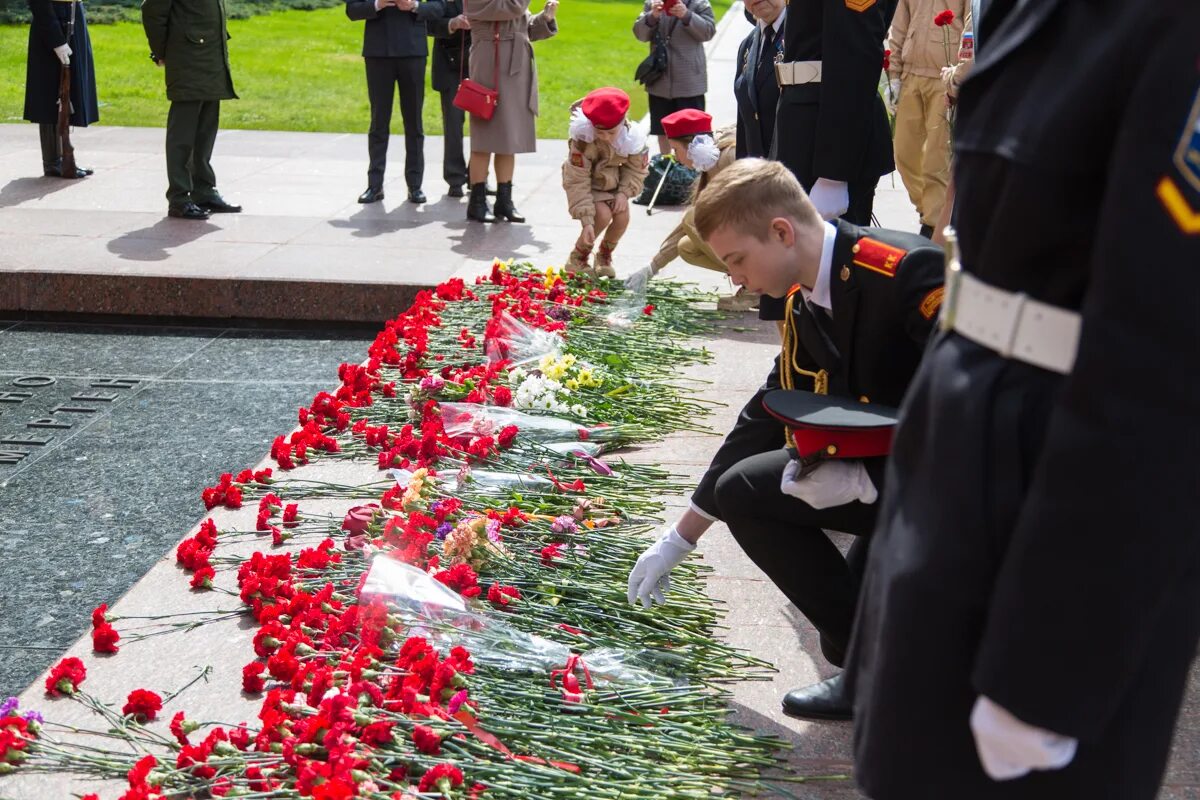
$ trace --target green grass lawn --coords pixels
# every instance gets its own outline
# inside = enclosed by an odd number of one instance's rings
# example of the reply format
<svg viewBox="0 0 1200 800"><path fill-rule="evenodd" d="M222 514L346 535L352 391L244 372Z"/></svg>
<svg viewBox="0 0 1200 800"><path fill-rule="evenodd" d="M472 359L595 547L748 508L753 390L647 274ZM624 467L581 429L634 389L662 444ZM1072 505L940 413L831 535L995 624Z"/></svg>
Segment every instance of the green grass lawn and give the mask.
<svg viewBox="0 0 1200 800"><path fill-rule="evenodd" d="M369 116L361 55L362 24L349 21L340 7L310 11L285 11L229 22L231 60L235 87L241 99L222 104L222 128L341 132L366 132ZM611 84L625 89L634 101L630 116L637 119L647 111L646 94L631 76L648 49L632 37L631 27L642 6L640 0L562 0L558 15L560 33L552 39L534 44L539 66L541 115L537 125L539 138L566 138L568 105L594 87ZM97 75L101 125L164 126L167 109L162 72L150 62L145 37L139 24L120 23L90 26ZM28 32L26 26L0 25L0 103L0 122L20 122L23 107L25 60ZM427 85L424 119L426 133L441 134L439 98ZM719 19L731 0L713 3ZM401 131L398 107L394 113L393 130Z"/></svg>

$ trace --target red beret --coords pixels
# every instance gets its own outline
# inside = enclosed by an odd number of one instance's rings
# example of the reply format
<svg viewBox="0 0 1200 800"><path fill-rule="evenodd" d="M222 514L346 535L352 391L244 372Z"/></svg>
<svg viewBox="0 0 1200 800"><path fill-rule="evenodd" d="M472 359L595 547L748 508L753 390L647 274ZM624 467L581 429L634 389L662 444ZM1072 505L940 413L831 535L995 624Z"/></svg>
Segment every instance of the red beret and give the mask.
<svg viewBox="0 0 1200 800"><path fill-rule="evenodd" d="M597 129L608 129L615 128L623 122L630 106L630 98L625 92L618 88L612 87L602 87L589 93L582 101L582 112Z"/></svg>
<svg viewBox="0 0 1200 800"><path fill-rule="evenodd" d="M662 125L665 135L669 138L680 138L699 134L712 133L712 117L703 111L689 108L674 112L662 118Z"/></svg>

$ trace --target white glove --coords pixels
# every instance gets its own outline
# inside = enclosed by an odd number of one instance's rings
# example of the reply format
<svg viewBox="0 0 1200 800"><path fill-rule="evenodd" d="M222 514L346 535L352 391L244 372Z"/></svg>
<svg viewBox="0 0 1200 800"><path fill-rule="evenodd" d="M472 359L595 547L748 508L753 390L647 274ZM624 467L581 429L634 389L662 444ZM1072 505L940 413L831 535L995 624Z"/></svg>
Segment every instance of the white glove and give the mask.
<svg viewBox="0 0 1200 800"><path fill-rule="evenodd" d="M975 739L976 749L985 772L994 780L1001 781L1019 778L1035 770L1055 770L1064 768L1072 761L1077 749L1077 740L1025 723L986 697L979 696L970 715L970 725Z"/></svg>
<svg viewBox="0 0 1200 800"><path fill-rule="evenodd" d="M843 181L838 181L822 178L818 178L810 193L810 199L823 219L828 221L839 217L847 211L849 206L848 184Z"/></svg>
<svg viewBox="0 0 1200 800"><path fill-rule="evenodd" d="M625 281L625 290L632 295L643 295L650 279L653 277L654 273L652 266L645 266L628 277Z"/></svg>
<svg viewBox="0 0 1200 800"><path fill-rule="evenodd" d="M70 61L70 57L73 52L69 44L65 43L54 48L53 47L55 53L63 65L69 65Z"/></svg>
<svg viewBox="0 0 1200 800"><path fill-rule="evenodd" d="M878 500L878 493L861 460L831 460L823 461L805 477L796 478L802 467L800 460L794 459L784 468L780 488L783 493L801 499L813 508L818 510L847 504L854 501L870 504Z"/></svg>
<svg viewBox="0 0 1200 800"><path fill-rule="evenodd" d="M890 79L888 90L888 105L890 112L894 115L897 107L901 89L901 82L899 78Z"/></svg>
<svg viewBox="0 0 1200 800"><path fill-rule="evenodd" d="M669 572L697 547L682 538L672 526L653 544L641 555L630 573L627 599L632 606L639 599L645 608L651 608L652 598L660 604L665 604L664 594L670 590Z"/></svg>

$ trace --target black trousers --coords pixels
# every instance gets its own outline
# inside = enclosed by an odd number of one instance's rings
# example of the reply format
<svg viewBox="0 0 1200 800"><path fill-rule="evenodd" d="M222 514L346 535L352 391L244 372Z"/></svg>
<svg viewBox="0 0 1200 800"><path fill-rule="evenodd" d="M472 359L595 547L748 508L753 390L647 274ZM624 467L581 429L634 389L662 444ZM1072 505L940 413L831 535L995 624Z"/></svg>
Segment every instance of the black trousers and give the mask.
<svg viewBox="0 0 1200 800"><path fill-rule="evenodd" d="M386 163L390 126L395 89L398 85L406 148L405 169L406 184L410 190L420 188L423 180L424 162L423 148L424 138L422 115L425 79L426 56L414 57L364 57L371 114L368 142L369 157L368 184L374 188L382 188Z"/></svg>
<svg viewBox="0 0 1200 800"><path fill-rule="evenodd" d="M439 92L444 134L443 177L448 186L461 186L467 184L469 177L464 152L464 136L465 112L453 105L453 100L457 90Z"/></svg>
<svg viewBox="0 0 1200 800"><path fill-rule="evenodd" d="M878 512L875 504L867 505L857 502L821 510L780 491L781 476L791 456L783 448L745 458L726 471L716 484L715 497L720 515L743 550L819 631L822 654L833 665L844 666L867 557L869 538ZM822 529L844 532L857 536L845 557Z"/></svg>
<svg viewBox="0 0 1200 800"><path fill-rule="evenodd" d="M171 101L166 130L166 162L168 182L167 200L170 206L177 207L189 201L198 203L214 199L217 195L215 174L211 165L211 158L219 125L220 100L206 101Z"/></svg>

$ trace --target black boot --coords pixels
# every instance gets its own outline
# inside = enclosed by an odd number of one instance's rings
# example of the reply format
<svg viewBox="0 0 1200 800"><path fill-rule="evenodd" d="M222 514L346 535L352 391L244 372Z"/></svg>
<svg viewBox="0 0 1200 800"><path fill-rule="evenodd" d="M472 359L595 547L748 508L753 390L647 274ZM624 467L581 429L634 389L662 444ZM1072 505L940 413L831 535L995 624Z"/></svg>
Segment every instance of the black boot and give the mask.
<svg viewBox="0 0 1200 800"><path fill-rule="evenodd" d="M523 223L527 220L519 214L512 202L512 182L497 182L497 195L494 210L496 220L505 219L511 222Z"/></svg>
<svg viewBox="0 0 1200 800"><path fill-rule="evenodd" d="M487 201L485 182L471 184L469 201L467 208L467 219L482 222L495 222L496 220Z"/></svg>

